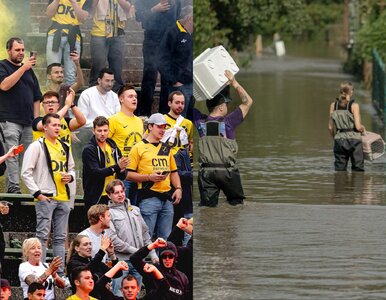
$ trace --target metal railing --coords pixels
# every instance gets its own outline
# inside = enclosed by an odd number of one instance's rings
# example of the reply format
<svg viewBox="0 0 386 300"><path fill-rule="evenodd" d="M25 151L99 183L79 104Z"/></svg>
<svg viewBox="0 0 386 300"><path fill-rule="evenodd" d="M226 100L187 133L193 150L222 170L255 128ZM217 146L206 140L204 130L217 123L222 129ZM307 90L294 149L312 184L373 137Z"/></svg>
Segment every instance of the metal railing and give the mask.
<svg viewBox="0 0 386 300"><path fill-rule="evenodd" d="M373 61L373 69L372 92L372 97L373 103L375 107L383 118L383 121L386 122L386 105L385 97L386 85L386 80L385 82L386 76L385 65L382 59L376 49L373 49L372 53Z"/></svg>

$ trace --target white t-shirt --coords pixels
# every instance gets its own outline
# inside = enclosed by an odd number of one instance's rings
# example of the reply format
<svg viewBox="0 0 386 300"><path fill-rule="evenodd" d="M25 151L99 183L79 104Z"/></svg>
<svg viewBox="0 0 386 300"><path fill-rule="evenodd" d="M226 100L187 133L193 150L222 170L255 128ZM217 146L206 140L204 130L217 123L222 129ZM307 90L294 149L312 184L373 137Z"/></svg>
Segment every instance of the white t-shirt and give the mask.
<svg viewBox="0 0 386 300"><path fill-rule="evenodd" d="M81 235L85 235L89 237L91 241L92 245L92 257L93 259L95 255L100 249L102 237L102 233L98 234L98 235L89 227L78 234ZM105 263L107 258L107 257L107 252L101 261Z"/></svg>
<svg viewBox="0 0 386 300"><path fill-rule="evenodd" d="M23 294L24 298L28 298L28 286L25 281L25 278L29 275L33 275L37 277L39 277L44 273L48 266L46 267L40 262L39 266L35 266L31 264L28 262L24 262L20 264L19 269L19 279L23 290ZM54 281L51 275L46 280L44 284L46 290L46 294L45 299L47 300L51 300L55 299L54 286Z"/></svg>
<svg viewBox="0 0 386 300"><path fill-rule="evenodd" d="M84 127L92 128L94 119L98 116L103 116L107 118L115 114L120 111L121 107L117 94L111 90L104 95L99 92L96 86L93 86L83 91L80 96L78 102L78 106L81 111L84 115L87 121Z"/></svg>

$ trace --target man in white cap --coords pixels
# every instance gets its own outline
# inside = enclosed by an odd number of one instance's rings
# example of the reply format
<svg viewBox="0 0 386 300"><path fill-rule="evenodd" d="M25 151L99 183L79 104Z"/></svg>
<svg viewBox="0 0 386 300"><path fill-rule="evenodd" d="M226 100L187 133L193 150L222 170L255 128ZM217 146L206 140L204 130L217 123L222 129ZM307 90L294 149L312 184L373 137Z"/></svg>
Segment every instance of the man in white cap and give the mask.
<svg viewBox="0 0 386 300"><path fill-rule="evenodd" d="M173 206L180 202L182 194L181 182L177 170L177 168L170 145L160 142L164 135L167 122L164 116L160 112L150 116L148 120L148 129L149 133L147 137L133 146L129 155L130 162L128 166L128 171L127 180L138 182L138 191L137 204L146 223L149 228L149 234L152 236L157 226L157 237L167 238L171 232L173 217Z"/></svg>

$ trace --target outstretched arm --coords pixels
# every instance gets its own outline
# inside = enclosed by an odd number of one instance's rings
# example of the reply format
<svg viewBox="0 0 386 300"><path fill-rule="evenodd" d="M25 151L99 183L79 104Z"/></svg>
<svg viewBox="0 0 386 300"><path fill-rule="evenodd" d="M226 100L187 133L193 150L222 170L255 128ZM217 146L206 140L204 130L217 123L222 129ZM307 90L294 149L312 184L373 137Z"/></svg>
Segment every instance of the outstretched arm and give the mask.
<svg viewBox="0 0 386 300"><path fill-rule="evenodd" d="M241 109L243 116L243 118L245 118L249 111L249 110L253 103L252 99L242 86L238 83L233 74L228 70L226 70L224 75L228 78L229 82L227 83L230 84L235 88L241 99L240 109Z"/></svg>

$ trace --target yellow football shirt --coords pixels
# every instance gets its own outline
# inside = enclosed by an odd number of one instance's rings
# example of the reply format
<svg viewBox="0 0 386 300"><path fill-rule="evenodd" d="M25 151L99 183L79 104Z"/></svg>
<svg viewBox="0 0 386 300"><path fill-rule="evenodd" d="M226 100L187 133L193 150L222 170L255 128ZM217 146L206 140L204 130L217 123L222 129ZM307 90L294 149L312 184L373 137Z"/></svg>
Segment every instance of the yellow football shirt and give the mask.
<svg viewBox="0 0 386 300"><path fill-rule="evenodd" d="M128 156L131 149L136 143L142 140L143 130L144 129L142 120L136 116L130 117L120 111L109 118L109 137L115 141L123 156Z"/></svg>
<svg viewBox="0 0 386 300"><path fill-rule="evenodd" d="M193 123L189 120L185 118L184 119L180 125L180 127L184 128L188 136L188 140L191 141L193 138ZM173 149L173 154L177 153L180 149L186 148L189 144L187 145L182 145L180 138L180 133L178 132L173 144L168 143ZM166 128L166 130L171 128L175 126L177 120L168 114L164 114L167 123Z"/></svg>
<svg viewBox="0 0 386 300"><path fill-rule="evenodd" d="M60 201L68 201L69 197L67 193L66 186L61 180L61 172L67 172L66 163L66 154L62 144L58 141L54 144L48 140L44 139L46 145L50 156L51 161L51 165L54 177L54 181L56 186L57 191L57 195L51 198Z"/></svg>
<svg viewBox="0 0 386 300"><path fill-rule="evenodd" d="M125 30L125 21L119 21L117 14L117 9L114 9L114 7L118 7L118 0L113 0L113 2L110 2L109 8L107 12L105 20L98 20L98 12L97 10L93 18L93 25L91 31L91 36L106 37L117 36L117 32L118 28Z"/></svg>
<svg viewBox="0 0 386 300"><path fill-rule="evenodd" d="M146 182L138 183L138 189L149 189L156 192L163 193L171 190L170 179L170 172L176 172L177 168L174 157L171 150L171 147L163 143L154 144L150 143L145 140L143 140L134 145L129 155L130 161L128 168L129 170L142 174L147 174L169 172L169 173L165 180L158 182Z"/></svg>
<svg viewBox="0 0 386 300"><path fill-rule="evenodd" d="M105 167L112 167L116 164L114 159L112 155L112 149L108 143L107 144L106 142L104 151L105 159ZM112 175L105 178L105 183L103 189L102 196L108 195L107 194L105 191L106 186L107 186L110 181L115 179L115 175Z"/></svg>

